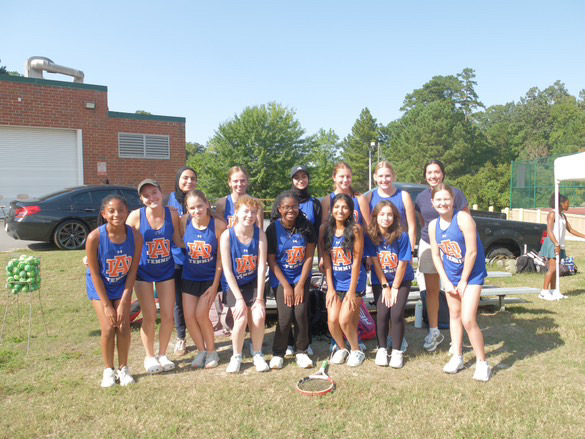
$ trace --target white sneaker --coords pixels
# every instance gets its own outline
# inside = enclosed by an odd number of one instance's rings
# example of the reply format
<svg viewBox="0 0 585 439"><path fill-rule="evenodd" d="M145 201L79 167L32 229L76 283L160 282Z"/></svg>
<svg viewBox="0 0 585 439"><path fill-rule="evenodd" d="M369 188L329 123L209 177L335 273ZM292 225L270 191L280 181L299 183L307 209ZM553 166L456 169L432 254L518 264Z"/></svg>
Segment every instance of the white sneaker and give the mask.
<svg viewBox="0 0 585 439"><path fill-rule="evenodd" d="M403 336L402 342L400 348L400 350L405 354L408 348L408 343L405 336ZM386 349L389 350L393 348L393 342L392 337L391 335L387 337L387 344Z"/></svg>
<svg viewBox="0 0 585 439"><path fill-rule="evenodd" d="M314 352L310 344L307 349L307 355L312 356L314 355Z"/></svg>
<svg viewBox="0 0 585 439"><path fill-rule="evenodd" d="M296 354L296 362L297 366L304 369L311 368L313 367L313 362L310 358L306 353L300 353Z"/></svg>
<svg viewBox="0 0 585 439"><path fill-rule="evenodd" d="M253 364L255 365L257 373L258 372L265 372L270 370L270 368L268 364L265 360L262 353L258 352L253 355Z"/></svg>
<svg viewBox="0 0 585 439"><path fill-rule="evenodd" d="M134 379L131 375L128 367L124 366L118 371L117 376L119 382L121 386L127 386L136 383Z"/></svg>
<svg viewBox="0 0 585 439"><path fill-rule="evenodd" d="M177 338L174 348L174 354L179 355L185 355L187 351L186 350L186 344L185 339L183 339Z"/></svg>
<svg viewBox="0 0 585 439"><path fill-rule="evenodd" d="M103 372L103 376L101 384L100 384L102 388L107 388L115 386L116 382L116 375L113 368L105 368Z"/></svg>
<svg viewBox="0 0 585 439"><path fill-rule="evenodd" d="M283 367L284 361L283 357L277 356L273 356L270 361L269 367L272 369L282 369Z"/></svg>
<svg viewBox="0 0 585 439"><path fill-rule="evenodd" d="M385 367L388 366L388 360L387 349L385 348L378 348L378 349L375 360L375 364L379 366Z"/></svg>
<svg viewBox="0 0 585 439"><path fill-rule="evenodd" d="M213 351L214 352L208 352L205 358L205 362L204 367L207 369L216 368L219 364L219 356L217 352Z"/></svg>
<svg viewBox="0 0 585 439"><path fill-rule="evenodd" d="M393 349L392 351L391 358L389 363L390 367L395 368L402 368L403 366L403 353L401 350L397 350Z"/></svg>
<svg viewBox="0 0 585 439"><path fill-rule="evenodd" d="M175 364L171 361L170 361L166 355L158 357L158 361L160 365L163 369L163 371L169 371L174 369L175 368Z"/></svg>
<svg viewBox="0 0 585 439"><path fill-rule="evenodd" d="M348 366L352 367L356 367L361 365L364 362L365 358L365 354L360 350L352 350L350 354L347 362Z"/></svg>
<svg viewBox="0 0 585 439"><path fill-rule="evenodd" d="M289 345L286 350L285 355L285 356L289 357L295 355L295 349L294 347Z"/></svg>
<svg viewBox="0 0 585 439"><path fill-rule="evenodd" d="M546 290L542 289L538 297L539 298L544 300L551 301L558 300L554 298L553 299L553 295L552 290Z"/></svg>
<svg viewBox="0 0 585 439"><path fill-rule="evenodd" d="M199 351L201 352L198 352L191 364L193 368L203 368L205 365L207 352L203 351Z"/></svg>
<svg viewBox="0 0 585 439"><path fill-rule="evenodd" d="M156 357L146 357L144 361L144 367L147 373L152 374L154 374L159 373L163 371L163 368L159 362Z"/></svg>
<svg viewBox="0 0 585 439"><path fill-rule="evenodd" d="M446 373L454 374L463 369L464 367L463 357L458 355L453 355L455 356L452 356L449 362L443 367L443 371Z"/></svg>
<svg viewBox="0 0 585 439"><path fill-rule="evenodd" d="M332 365L333 364L337 365L345 363L346 360L350 352L346 349L337 349L333 354L330 361Z"/></svg>
<svg viewBox="0 0 585 439"><path fill-rule="evenodd" d="M567 296L560 293L560 291L555 289L556 290L549 290L551 291L551 295L554 301L555 300L559 300L567 298Z"/></svg>
<svg viewBox="0 0 585 439"><path fill-rule="evenodd" d="M425 338L423 347L426 351L430 352L435 351L439 344L444 340L444 336L439 332L433 333L434 332L429 332L429 333Z"/></svg>
<svg viewBox="0 0 585 439"><path fill-rule="evenodd" d="M476 364L476 369L474 374L473 377L474 380L485 382L489 381L489 380L491 376L491 369L487 361L482 361L484 362L477 361Z"/></svg>
<svg viewBox="0 0 585 439"><path fill-rule="evenodd" d="M240 355L232 355L232 356L226 370L227 373L239 373L241 364L242 362L242 356Z"/></svg>

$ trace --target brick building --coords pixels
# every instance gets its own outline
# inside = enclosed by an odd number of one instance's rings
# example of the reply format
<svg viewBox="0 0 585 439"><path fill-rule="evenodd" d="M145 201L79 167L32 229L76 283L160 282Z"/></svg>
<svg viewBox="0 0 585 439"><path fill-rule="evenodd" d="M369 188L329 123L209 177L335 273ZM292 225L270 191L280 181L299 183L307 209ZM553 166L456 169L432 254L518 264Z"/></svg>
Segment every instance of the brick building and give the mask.
<svg viewBox="0 0 585 439"><path fill-rule="evenodd" d="M136 185L142 178L151 177L160 181L164 193L174 190L176 170L186 163L185 137L185 118L114 112L108 110L107 86L0 75L0 195L6 200L13 199L22 194L31 197L38 196L67 187L85 184L99 184L107 180L112 184Z"/></svg>

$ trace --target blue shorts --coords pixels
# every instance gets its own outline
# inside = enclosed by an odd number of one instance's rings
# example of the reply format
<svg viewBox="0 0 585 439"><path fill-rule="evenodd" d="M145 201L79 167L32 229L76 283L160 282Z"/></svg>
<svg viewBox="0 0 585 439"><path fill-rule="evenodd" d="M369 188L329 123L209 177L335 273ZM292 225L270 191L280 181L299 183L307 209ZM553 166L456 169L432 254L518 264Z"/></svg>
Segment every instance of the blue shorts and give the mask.
<svg viewBox="0 0 585 439"><path fill-rule="evenodd" d="M108 285L104 283L105 288L108 299L113 301L115 300L119 300L122 298L124 291L126 278L123 279L125 280L114 285ZM101 300L94 285L89 271L86 275L86 283L87 295L89 300Z"/></svg>

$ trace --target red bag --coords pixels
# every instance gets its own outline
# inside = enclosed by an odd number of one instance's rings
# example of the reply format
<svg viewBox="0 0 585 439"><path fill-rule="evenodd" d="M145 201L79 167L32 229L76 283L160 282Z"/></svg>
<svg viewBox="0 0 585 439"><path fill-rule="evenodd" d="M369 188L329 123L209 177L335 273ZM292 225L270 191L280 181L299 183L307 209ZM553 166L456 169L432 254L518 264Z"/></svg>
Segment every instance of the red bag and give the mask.
<svg viewBox="0 0 585 439"><path fill-rule="evenodd" d="M376 337L376 323L372 316L367 309L365 302L362 299L360 309L360 313L358 325L358 336L360 340L368 340L372 339Z"/></svg>

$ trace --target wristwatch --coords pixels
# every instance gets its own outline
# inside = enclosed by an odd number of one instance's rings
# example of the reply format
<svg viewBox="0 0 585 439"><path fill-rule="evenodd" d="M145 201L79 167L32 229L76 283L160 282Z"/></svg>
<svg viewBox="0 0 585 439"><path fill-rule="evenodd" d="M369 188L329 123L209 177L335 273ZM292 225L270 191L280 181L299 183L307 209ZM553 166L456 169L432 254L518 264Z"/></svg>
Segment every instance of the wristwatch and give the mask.
<svg viewBox="0 0 585 439"><path fill-rule="evenodd" d="M385 282L382 286L382 288L388 288L389 285L386 283Z"/></svg>

